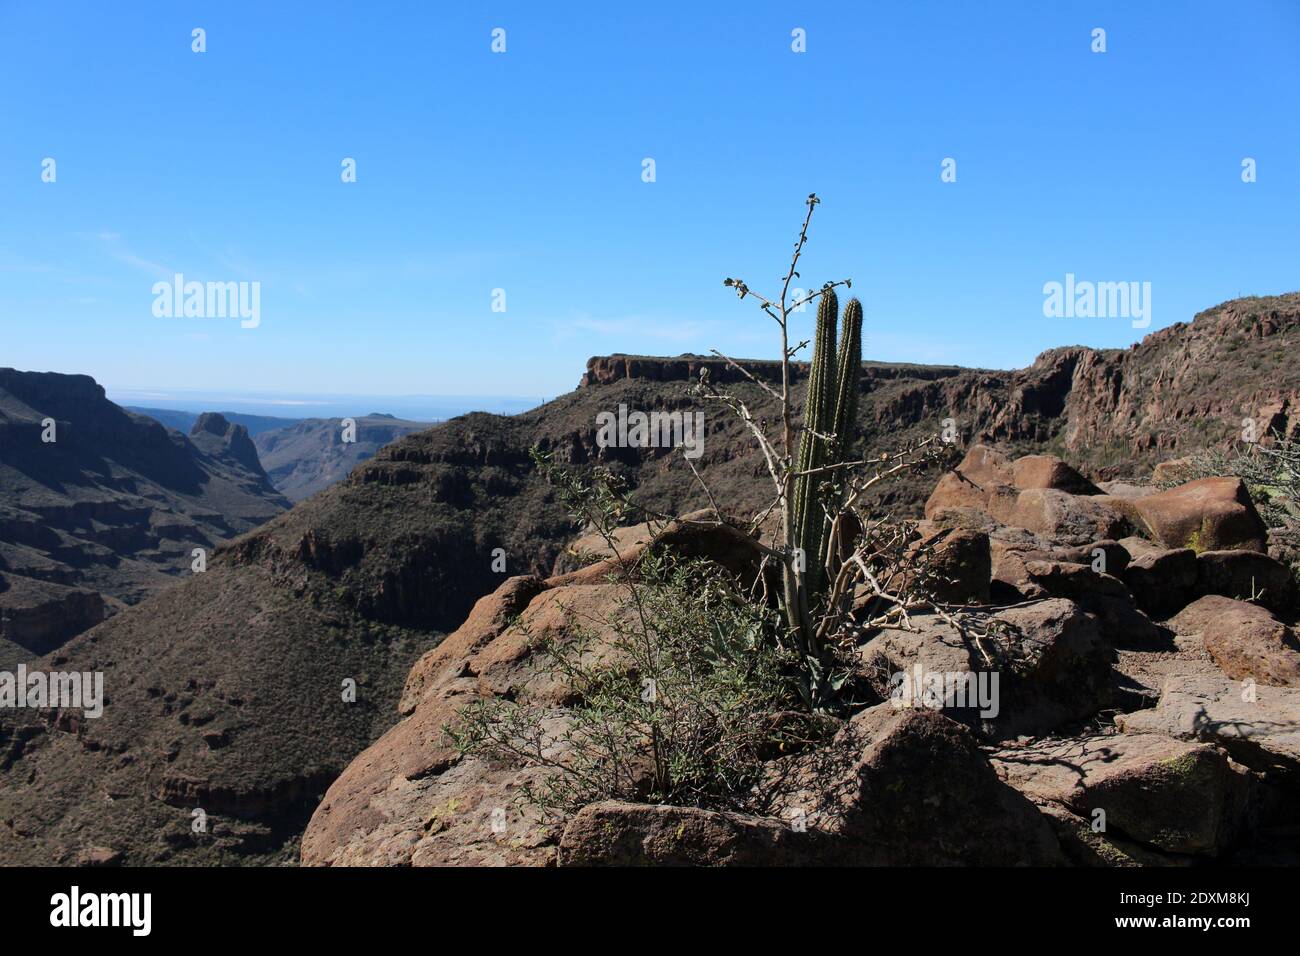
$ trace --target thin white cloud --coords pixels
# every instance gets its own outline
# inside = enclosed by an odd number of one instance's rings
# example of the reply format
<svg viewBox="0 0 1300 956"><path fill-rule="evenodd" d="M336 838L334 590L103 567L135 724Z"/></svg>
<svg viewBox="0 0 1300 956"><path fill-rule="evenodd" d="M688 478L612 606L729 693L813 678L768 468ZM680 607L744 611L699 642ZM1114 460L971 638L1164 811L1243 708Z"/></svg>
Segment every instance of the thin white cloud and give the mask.
<svg viewBox="0 0 1300 956"><path fill-rule="evenodd" d="M562 337L570 337L577 331L604 336L616 336L625 340L646 339L677 342L687 342L698 341L707 334L711 324L690 320L669 321L641 316L631 316L609 319L599 319L584 315L571 320L560 328Z"/></svg>
<svg viewBox="0 0 1300 956"><path fill-rule="evenodd" d="M139 256L125 245L122 234L108 230L101 230L93 234L77 233L77 237L99 243L110 257L133 268L159 278L170 279L177 271L164 265Z"/></svg>

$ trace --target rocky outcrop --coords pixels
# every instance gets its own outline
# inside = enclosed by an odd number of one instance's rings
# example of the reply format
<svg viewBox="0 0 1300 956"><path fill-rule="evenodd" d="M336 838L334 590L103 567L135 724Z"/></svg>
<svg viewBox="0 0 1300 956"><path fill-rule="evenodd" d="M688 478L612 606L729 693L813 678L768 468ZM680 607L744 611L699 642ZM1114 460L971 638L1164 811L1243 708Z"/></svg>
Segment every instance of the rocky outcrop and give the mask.
<svg viewBox="0 0 1300 956"><path fill-rule="evenodd" d="M245 426L231 423L219 413L204 413L198 416L189 436L194 444L210 454L223 455L240 463L253 474L262 476L266 475L258 456L258 452Z"/></svg>
<svg viewBox="0 0 1300 956"><path fill-rule="evenodd" d="M843 729L825 753L794 760L795 767L781 769L791 779L792 792L780 798L779 817L800 819L808 828L856 848L856 862L877 865L1053 865L1064 860L1048 822L1025 799L1001 782L969 729L931 709L897 708L888 702L861 712Z"/></svg>
<svg viewBox="0 0 1300 956"><path fill-rule="evenodd" d="M1124 537L1130 524L1111 499L1066 464L1053 456L1029 456L1015 462L988 446L976 445L968 451L961 464L943 476L927 501L925 517L940 524L976 520L985 515L1005 525L1021 528L1064 545L1080 545L1095 541Z"/></svg>
<svg viewBox="0 0 1300 956"><path fill-rule="evenodd" d="M924 534L913 546L913 552L924 554L923 569L917 576L922 586L939 600L951 604L988 604L990 599L991 554L988 536L982 532L959 528L934 530Z"/></svg>
<svg viewBox="0 0 1300 956"><path fill-rule="evenodd" d="M94 591L27 578L16 577L8 581L0 597L0 645L7 641L18 648L5 654L15 660L27 655L40 656L62 645L74 636L104 620L109 609L102 595Z"/></svg>
<svg viewBox="0 0 1300 956"><path fill-rule="evenodd" d="M1174 613L1187 604L1196 588L1198 579L1197 555L1190 549L1166 549L1153 547L1144 550L1127 562L1122 575L1125 584L1131 592L1138 607L1149 614L1160 617Z"/></svg>
<svg viewBox="0 0 1300 956"><path fill-rule="evenodd" d="M1277 613L1286 613L1295 607L1296 579L1289 567L1271 556L1251 550L1228 550L1224 551L1204 551L1196 557L1196 591L1198 595L1216 595L1252 601Z"/></svg>
<svg viewBox="0 0 1300 956"><path fill-rule="evenodd" d="M596 440L595 415L622 405L649 410L699 410L684 386L698 379L701 362L620 358L592 371L585 386L521 416L468 415L382 447L340 483L215 553L209 570L72 640L46 663L106 670L111 704L101 723L78 727L68 714L30 722L0 713L0 860L20 863L71 862L88 846L109 848L128 864L293 860L306 816L316 810L301 856L312 863L555 863L565 838L514 800L533 771L466 760L444 744L443 729L468 701L520 691L564 714L564 688L534 676L529 649L509 624L519 614L541 629L561 627L560 605L585 600L597 612L614 600L581 559L557 568L560 552L582 532L535 472L528 451L536 447L565 466L606 465L647 507L674 514L708 504L691 471L672 449L605 447ZM1057 348L1018 372L866 364L858 423L863 449L873 453L938 432L950 417L962 444L999 443L984 484L971 460L925 536L951 534L953 599L985 601L978 541L989 543L989 602L1072 607L1055 639L1012 641L985 649L1023 653L1026 685L1008 681L1000 712L1017 718L1037 686L1062 692L1028 726L1071 742L1099 733L1117 713L1124 731L1213 745L1276 789L1294 764L1292 687L1244 682L1225 675L1203 631L1176 632L1141 609L1123 573L1142 554L1171 549L1144 520L1138 503L1161 492L1141 484L1155 460L1235 438L1243 415L1293 433L1295 366L1286 360L1300 296L1230 302L1124 352ZM953 707L883 724L840 753L864 767L860 790L923 828L925 801L939 799L945 821L955 812L931 778L908 793L879 793L881 767L931 763L970 776L969 804L981 814L973 833L880 834L887 859L1049 861L1065 843L1070 860L1178 862L1216 852L1230 858L1249 828L1181 829L1170 840L1133 822L1101 847L1078 829L1083 804L1025 799L1040 816L1024 816L1013 784L991 789L974 756L1020 743ZM105 418L102 478L130 472L147 480L148 501L88 496L0 514L1 572L79 588L68 555L90 559L158 545L167 562L187 554L189 523L232 526L242 507L232 487L192 467L194 441L156 429L122 428ZM770 502L762 464L744 427L705 406L707 442L697 465L723 505L757 516ZM1243 543L1227 535L1212 548L1201 540L1191 601L1209 588L1268 604L1280 587L1253 586L1276 569L1216 555ZM2 406L5 450L40 439L38 408L65 424L97 403L93 382L72 383L67 402L41 377L17 414ZM987 674L989 664L951 631L915 620L916 658ZM660 855L668 831L642 809L590 811L643 836L617 844ZM938 476L926 473L888 487L872 506L915 516ZM1111 683L1072 698L1054 680L1056 647L1090 679L1104 661ZM709 379L736 389L769 427L777 415L769 395L714 364ZM686 825L686 833L766 833L781 816ZM159 509L154 487L211 495L206 512ZM211 841L196 840L182 801L216 800ZM1032 850L996 849L980 834L1041 833L1041 816L1051 830ZM1171 788L1154 761L1113 786ZM356 675L359 707L340 707L341 671ZM710 858L714 837L699 839L695 859L739 860L739 848ZM879 831L861 800L855 811L863 833ZM445 652L410 664L450 629ZM313 789L337 773L326 802ZM1018 464L1016 452L1057 453ZM500 597L466 620L479 597ZM77 462L55 477L87 474ZM844 848L848 826L829 835Z"/></svg>
<svg viewBox="0 0 1300 956"><path fill-rule="evenodd" d="M552 770L501 766L485 759L458 754L445 728L456 726L458 711L474 700L497 695L551 709L553 726L563 726L565 703L572 691L562 677L540 666L543 643L560 638L579 621L593 634L590 652L598 661L610 632L602 623L617 613L628 598L624 586L610 581L620 559L634 569L645 543L598 564L548 579L523 576L511 579L478 602L463 625L420 659L409 674L399 707L406 717L357 758L327 791L303 838L302 859L307 864L362 865L492 865L545 865L554 861L560 832L529 807L521 807L514 796L522 785L539 783ZM760 558L750 538L731 528L682 522L663 529L655 540L679 554L710 557L736 566Z"/></svg>

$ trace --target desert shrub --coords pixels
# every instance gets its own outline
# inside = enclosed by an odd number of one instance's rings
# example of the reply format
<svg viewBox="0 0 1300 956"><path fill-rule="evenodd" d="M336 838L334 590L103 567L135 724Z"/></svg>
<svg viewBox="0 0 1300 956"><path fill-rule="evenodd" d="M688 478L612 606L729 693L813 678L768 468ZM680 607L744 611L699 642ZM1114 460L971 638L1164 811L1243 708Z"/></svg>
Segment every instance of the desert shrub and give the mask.
<svg viewBox="0 0 1300 956"><path fill-rule="evenodd" d="M614 612L594 621L572 616L560 638L537 642L538 670L560 677L572 696L562 713L547 705L497 698L479 701L462 711L458 725L447 729L461 752L551 770L521 792L523 800L560 816L595 801L615 798L761 813L771 796L764 787L765 760L812 744L820 722L800 710L790 657L772 639L777 615L738 590L734 579L714 564L649 552L637 563L637 583Z"/></svg>

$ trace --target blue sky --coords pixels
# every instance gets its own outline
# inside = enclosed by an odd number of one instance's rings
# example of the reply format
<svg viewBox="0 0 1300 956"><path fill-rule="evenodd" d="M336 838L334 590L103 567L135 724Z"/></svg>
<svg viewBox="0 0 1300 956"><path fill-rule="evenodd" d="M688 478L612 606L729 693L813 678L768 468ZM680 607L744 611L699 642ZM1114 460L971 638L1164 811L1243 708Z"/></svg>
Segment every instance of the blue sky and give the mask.
<svg viewBox="0 0 1300 956"><path fill-rule="evenodd" d="M1153 330L1237 295L1300 289L1300 2L545 4L462 5L423 3L76 3L0 1L0 365L91 374L108 386L218 392L552 396L575 385L588 356L610 352L775 355L771 323L721 287L726 275L774 290L811 190L822 197L804 267L808 282L850 276L867 312L868 358L1017 368L1054 345L1126 346L1143 335L1125 319L1044 318L1042 285L1073 272L1083 280L1151 282ZM153 283L178 271L191 280L260 282L262 323L153 316ZM344 157L357 160L357 183L339 181ZM1242 158L1256 159L1258 182L1241 182ZM192 28L206 29L207 53L191 52ZM957 160L957 182L940 182L941 161ZM506 53L490 51L492 28L506 29ZM1091 52L1093 27L1106 29L1106 53ZM57 182L41 182L43 158L56 159ZM792 29L806 30L807 53L792 52ZM506 313L491 311L493 288L506 290ZM655 159L656 182L642 182L643 158Z"/></svg>

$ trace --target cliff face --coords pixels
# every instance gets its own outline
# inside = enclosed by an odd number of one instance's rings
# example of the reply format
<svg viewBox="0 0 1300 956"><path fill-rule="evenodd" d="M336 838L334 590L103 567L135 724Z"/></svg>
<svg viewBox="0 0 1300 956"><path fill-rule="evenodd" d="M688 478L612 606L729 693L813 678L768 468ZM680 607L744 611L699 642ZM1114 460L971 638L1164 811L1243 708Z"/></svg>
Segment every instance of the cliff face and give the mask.
<svg viewBox="0 0 1300 956"><path fill-rule="evenodd" d="M1300 432L1300 364L1293 356L1300 339L1300 292L1281 296L1232 300L1198 314L1191 323L1180 323L1158 331L1126 350L1065 347L1046 351L1028 368L1012 371L972 370L949 366L865 363L862 388L873 410L863 431L895 432L952 417L966 440L1049 445L1081 464L1110 476L1127 471L1142 472L1158 461L1196 449L1238 441L1248 418L1260 437L1272 432L1293 436ZM590 388L625 381L667 383L692 381L707 367L711 382L742 382L741 374L717 358L689 355L672 358L616 355L591 358L579 387ZM779 382L780 370L776 362L745 362L760 379ZM798 365L795 380L800 383L807 367Z"/></svg>
<svg viewBox="0 0 1300 956"><path fill-rule="evenodd" d="M1079 452L1087 464L1103 467L1114 465L1104 459L1112 449L1130 452L1143 463L1178 455L1195 448L1238 441L1248 418L1260 436L1272 431L1294 437L1300 429L1300 366L1294 351L1300 340L1300 293L1283 296L1234 300L1198 314L1191 324L1180 323L1147 336L1142 343L1124 351L1086 352L1076 368L1067 405L1064 447Z"/></svg>
<svg viewBox="0 0 1300 956"><path fill-rule="evenodd" d="M228 458L242 465L251 475L266 477L255 446L245 426L231 423L219 413L203 413L198 417L189 435L191 442L213 456Z"/></svg>

